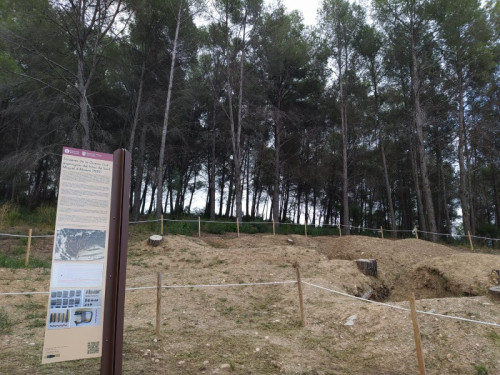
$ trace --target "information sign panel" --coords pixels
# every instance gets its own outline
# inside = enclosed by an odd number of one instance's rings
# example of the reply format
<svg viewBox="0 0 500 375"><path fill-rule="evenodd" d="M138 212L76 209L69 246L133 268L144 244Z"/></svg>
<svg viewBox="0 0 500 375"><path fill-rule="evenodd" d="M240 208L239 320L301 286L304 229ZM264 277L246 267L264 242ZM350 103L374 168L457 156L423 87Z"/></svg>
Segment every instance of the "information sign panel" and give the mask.
<svg viewBox="0 0 500 375"><path fill-rule="evenodd" d="M103 315L110 215L113 160L113 155L90 151L64 147L62 157L55 233L49 299L42 359L42 364L101 356L102 350Z"/></svg>

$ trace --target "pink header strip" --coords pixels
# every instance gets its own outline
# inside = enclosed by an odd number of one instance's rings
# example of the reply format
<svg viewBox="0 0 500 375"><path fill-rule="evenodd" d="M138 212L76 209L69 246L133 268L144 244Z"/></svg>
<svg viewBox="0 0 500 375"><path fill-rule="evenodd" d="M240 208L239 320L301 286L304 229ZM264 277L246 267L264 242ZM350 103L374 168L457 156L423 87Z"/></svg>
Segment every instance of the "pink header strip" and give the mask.
<svg viewBox="0 0 500 375"><path fill-rule="evenodd" d="M94 159L109 161L113 161L113 154L110 154L97 152L85 150L72 148L68 147L63 147L63 155L67 155L76 156L87 158Z"/></svg>

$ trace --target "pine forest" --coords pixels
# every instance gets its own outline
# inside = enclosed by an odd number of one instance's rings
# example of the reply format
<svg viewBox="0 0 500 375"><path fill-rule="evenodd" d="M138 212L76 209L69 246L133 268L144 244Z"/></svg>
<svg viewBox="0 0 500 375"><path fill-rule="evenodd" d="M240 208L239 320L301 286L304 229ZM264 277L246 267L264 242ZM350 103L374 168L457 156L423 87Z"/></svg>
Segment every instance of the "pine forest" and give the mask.
<svg viewBox="0 0 500 375"><path fill-rule="evenodd" d="M377 0L359 2L344 0L322 0L315 25L305 25L301 12L287 10L285 2L251 0L1 0L0 5L0 204L11 204L29 211L57 202L62 146L110 153L121 147L132 153L132 180L130 192L130 220L165 214L180 218L195 214L210 220L225 218L319 225L344 225L346 235L354 227L412 230L416 226L434 240L436 233L463 233L500 238L500 2L493 0Z"/></svg>

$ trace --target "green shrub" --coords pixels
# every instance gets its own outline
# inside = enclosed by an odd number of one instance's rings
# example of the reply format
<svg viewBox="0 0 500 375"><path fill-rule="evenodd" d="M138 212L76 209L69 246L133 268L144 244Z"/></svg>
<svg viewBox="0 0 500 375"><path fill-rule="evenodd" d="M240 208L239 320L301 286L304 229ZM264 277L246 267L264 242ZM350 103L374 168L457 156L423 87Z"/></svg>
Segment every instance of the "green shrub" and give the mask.
<svg viewBox="0 0 500 375"><path fill-rule="evenodd" d="M191 222L181 221L183 222L177 221L168 221L164 220L164 233L177 234L179 235L192 236L195 231L197 232L197 223Z"/></svg>
<svg viewBox="0 0 500 375"><path fill-rule="evenodd" d="M276 230L277 234L290 235L295 234L300 235L304 235L305 231L303 225L299 225L282 223L280 225L276 224Z"/></svg>
<svg viewBox="0 0 500 375"><path fill-rule="evenodd" d="M254 234L258 233L258 230L256 226L252 224L246 224L244 223L240 225L240 232L243 233Z"/></svg>
<svg viewBox="0 0 500 375"><path fill-rule="evenodd" d="M475 367L477 375L488 375L488 372L484 365L475 365Z"/></svg>
<svg viewBox="0 0 500 375"><path fill-rule="evenodd" d="M22 216L19 210L16 206L13 206L13 207L9 213L8 214L8 225L12 227L16 226L19 223Z"/></svg>
<svg viewBox="0 0 500 375"><path fill-rule="evenodd" d="M36 215L36 219L37 223L48 226L49 227L53 227L55 226L56 214L56 206L44 204L43 204L37 208L35 213Z"/></svg>
<svg viewBox="0 0 500 375"><path fill-rule="evenodd" d="M227 232L236 232L237 228L236 227L236 223L218 222L207 222L209 223L204 223L202 227L202 231L214 234L219 234L221 235Z"/></svg>
<svg viewBox="0 0 500 375"><path fill-rule="evenodd" d="M8 202L1 204L0 207L0 228L5 227L7 224L7 220L8 214L10 210L12 205Z"/></svg>

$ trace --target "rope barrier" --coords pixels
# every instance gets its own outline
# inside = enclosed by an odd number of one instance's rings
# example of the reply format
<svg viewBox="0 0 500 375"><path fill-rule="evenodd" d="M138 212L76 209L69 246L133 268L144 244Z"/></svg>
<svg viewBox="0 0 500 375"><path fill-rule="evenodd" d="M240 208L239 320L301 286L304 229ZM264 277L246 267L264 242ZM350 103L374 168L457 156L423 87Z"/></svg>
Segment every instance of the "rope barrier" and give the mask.
<svg viewBox="0 0 500 375"><path fill-rule="evenodd" d="M129 224L145 223L152 222L158 222L162 220L160 219L152 219L150 220L134 221L130 221Z"/></svg>
<svg viewBox="0 0 500 375"><path fill-rule="evenodd" d="M19 295L26 295L49 294L49 292L38 292L34 291L36 292L10 292L0 293L0 296Z"/></svg>
<svg viewBox="0 0 500 375"><path fill-rule="evenodd" d="M461 238L468 238L468 236L466 235L454 234L456 235L450 234L445 234L441 233L418 230L417 231L418 233L429 234L444 236L458 237ZM484 237L472 235L469 237L474 238L486 240L499 241L500 239L500 238L494 238Z"/></svg>
<svg viewBox="0 0 500 375"><path fill-rule="evenodd" d="M204 220L199 221L202 223L213 223L230 224L237 224L234 222L224 222L220 221L208 220L204 221Z"/></svg>
<svg viewBox="0 0 500 375"><path fill-rule="evenodd" d="M212 284L173 285L162 285L161 289L203 288L220 287L231 287L252 286L273 285L294 284L298 281L290 280L288 281L261 282L251 283ZM323 290L349 298L397 310L408 312L411 310L410 309L403 307L381 302L370 300L365 298L359 297L343 292L304 281L301 282L304 284L319 289ZM490 326L500 328L500 324L499 323L483 321L436 313L426 311L416 310L419 314L460 321L477 324ZM8 292L6 293L0 293L0 296L17 295L36 295L49 294L49 292ZM146 286L144 287L131 287L124 289L128 291L155 289L158 287L154 286Z"/></svg>
<svg viewBox="0 0 500 375"><path fill-rule="evenodd" d="M177 285L163 286L161 287L165 289L186 288L196 288L219 287L225 287L248 286L253 286L270 285L291 284L295 284L298 282L296 281L283 281L281 282L269 282L247 283L224 284L209 284L187 285Z"/></svg>
<svg viewBox="0 0 500 375"><path fill-rule="evenodd" d="M30 236L26 235L10 234L3 233L0 233L0 236L12 237L21 238L27 238ZM32 235L31 238L49 238L53 237L53 235Z"/></svg>
<svg viewBox="0 0 500 375"><path fill-rule="evenodd" d="M273 282L267 282L245 283L221 284L203 284L181 285L162 285L162 289L170 289L193 288L221 287L251 286L271 285L290 284L296 284L298 281L277 281ZM26 295L45 294L49 294L49 292L9 292L5 293L0 293L0 296L9 295ZM131 287L125 288L126 291L156 289L158 286L146 286L142 287Z"/></svg>
<svg viewBox="0 0 500 375"><path fill-rule="evenodd" d="M403 307L385 303L371 300L360 297L354 296L347 293L342 292L332 289L324 287L314 284L308 282L302 281L304 284L320 289L334 293L340 295L353 299L360 300L360 301L374 304L390 308L407 312L410 312L410 309ZM476 320L441 314L424 311L417 310L417 313L427 315L443 318L461 321L478 324L491 326L500 328L500 324L493 322L488 322Z"/></svg>
<svg viewBox="0 0 500 375"><path fill-rule="evenodd" d="M372 232L382 233L381 229L377 228L370 228L366 227L341 224L327 224L323 226L350 228L352 230L374 231ZM463 239L469 237L466 235L431 232L417 229L417 233L444 236ZM388 232L415 233L415 229L404 230L406 229L385 229L384 227L383 231ZM217 221L203 220L199 223L229 224L236 224L236 221ZM135 224L157 222L161 222L161 219L152 219L150 220L130 221L129 225ZM163 219L164 223L165 222L181 222L198 223L198 220ZM500 241L500 238L494 238L471 235L471 238L479 239L489 241ZM240 225L250 224L251 225L271 225L273 222L241 222ZM28 238L28 235L0 233L0 236L23 238ZM31 238L50 238L54 235L32 235ZM302 226L302 224L286 223L279 223L279 225L289 225Z"/></svg>
<svg viewBox="0 0 500 375"><path fill-rule="evenodd" d="M485 240L500 241L500 239L498 238L494 238L482 237L471 235L472 238L482 239ZM468 237L464 235L463 235L460 237Z"/></svg>
<svg viewBox="0 0 500 375"><path fill-rule="evenodd" d="M163 219L164 222L185 222L198 223L198 220L188 220L172 219ZM235 222L232 222L232 224L235 224Z"/></svg>

